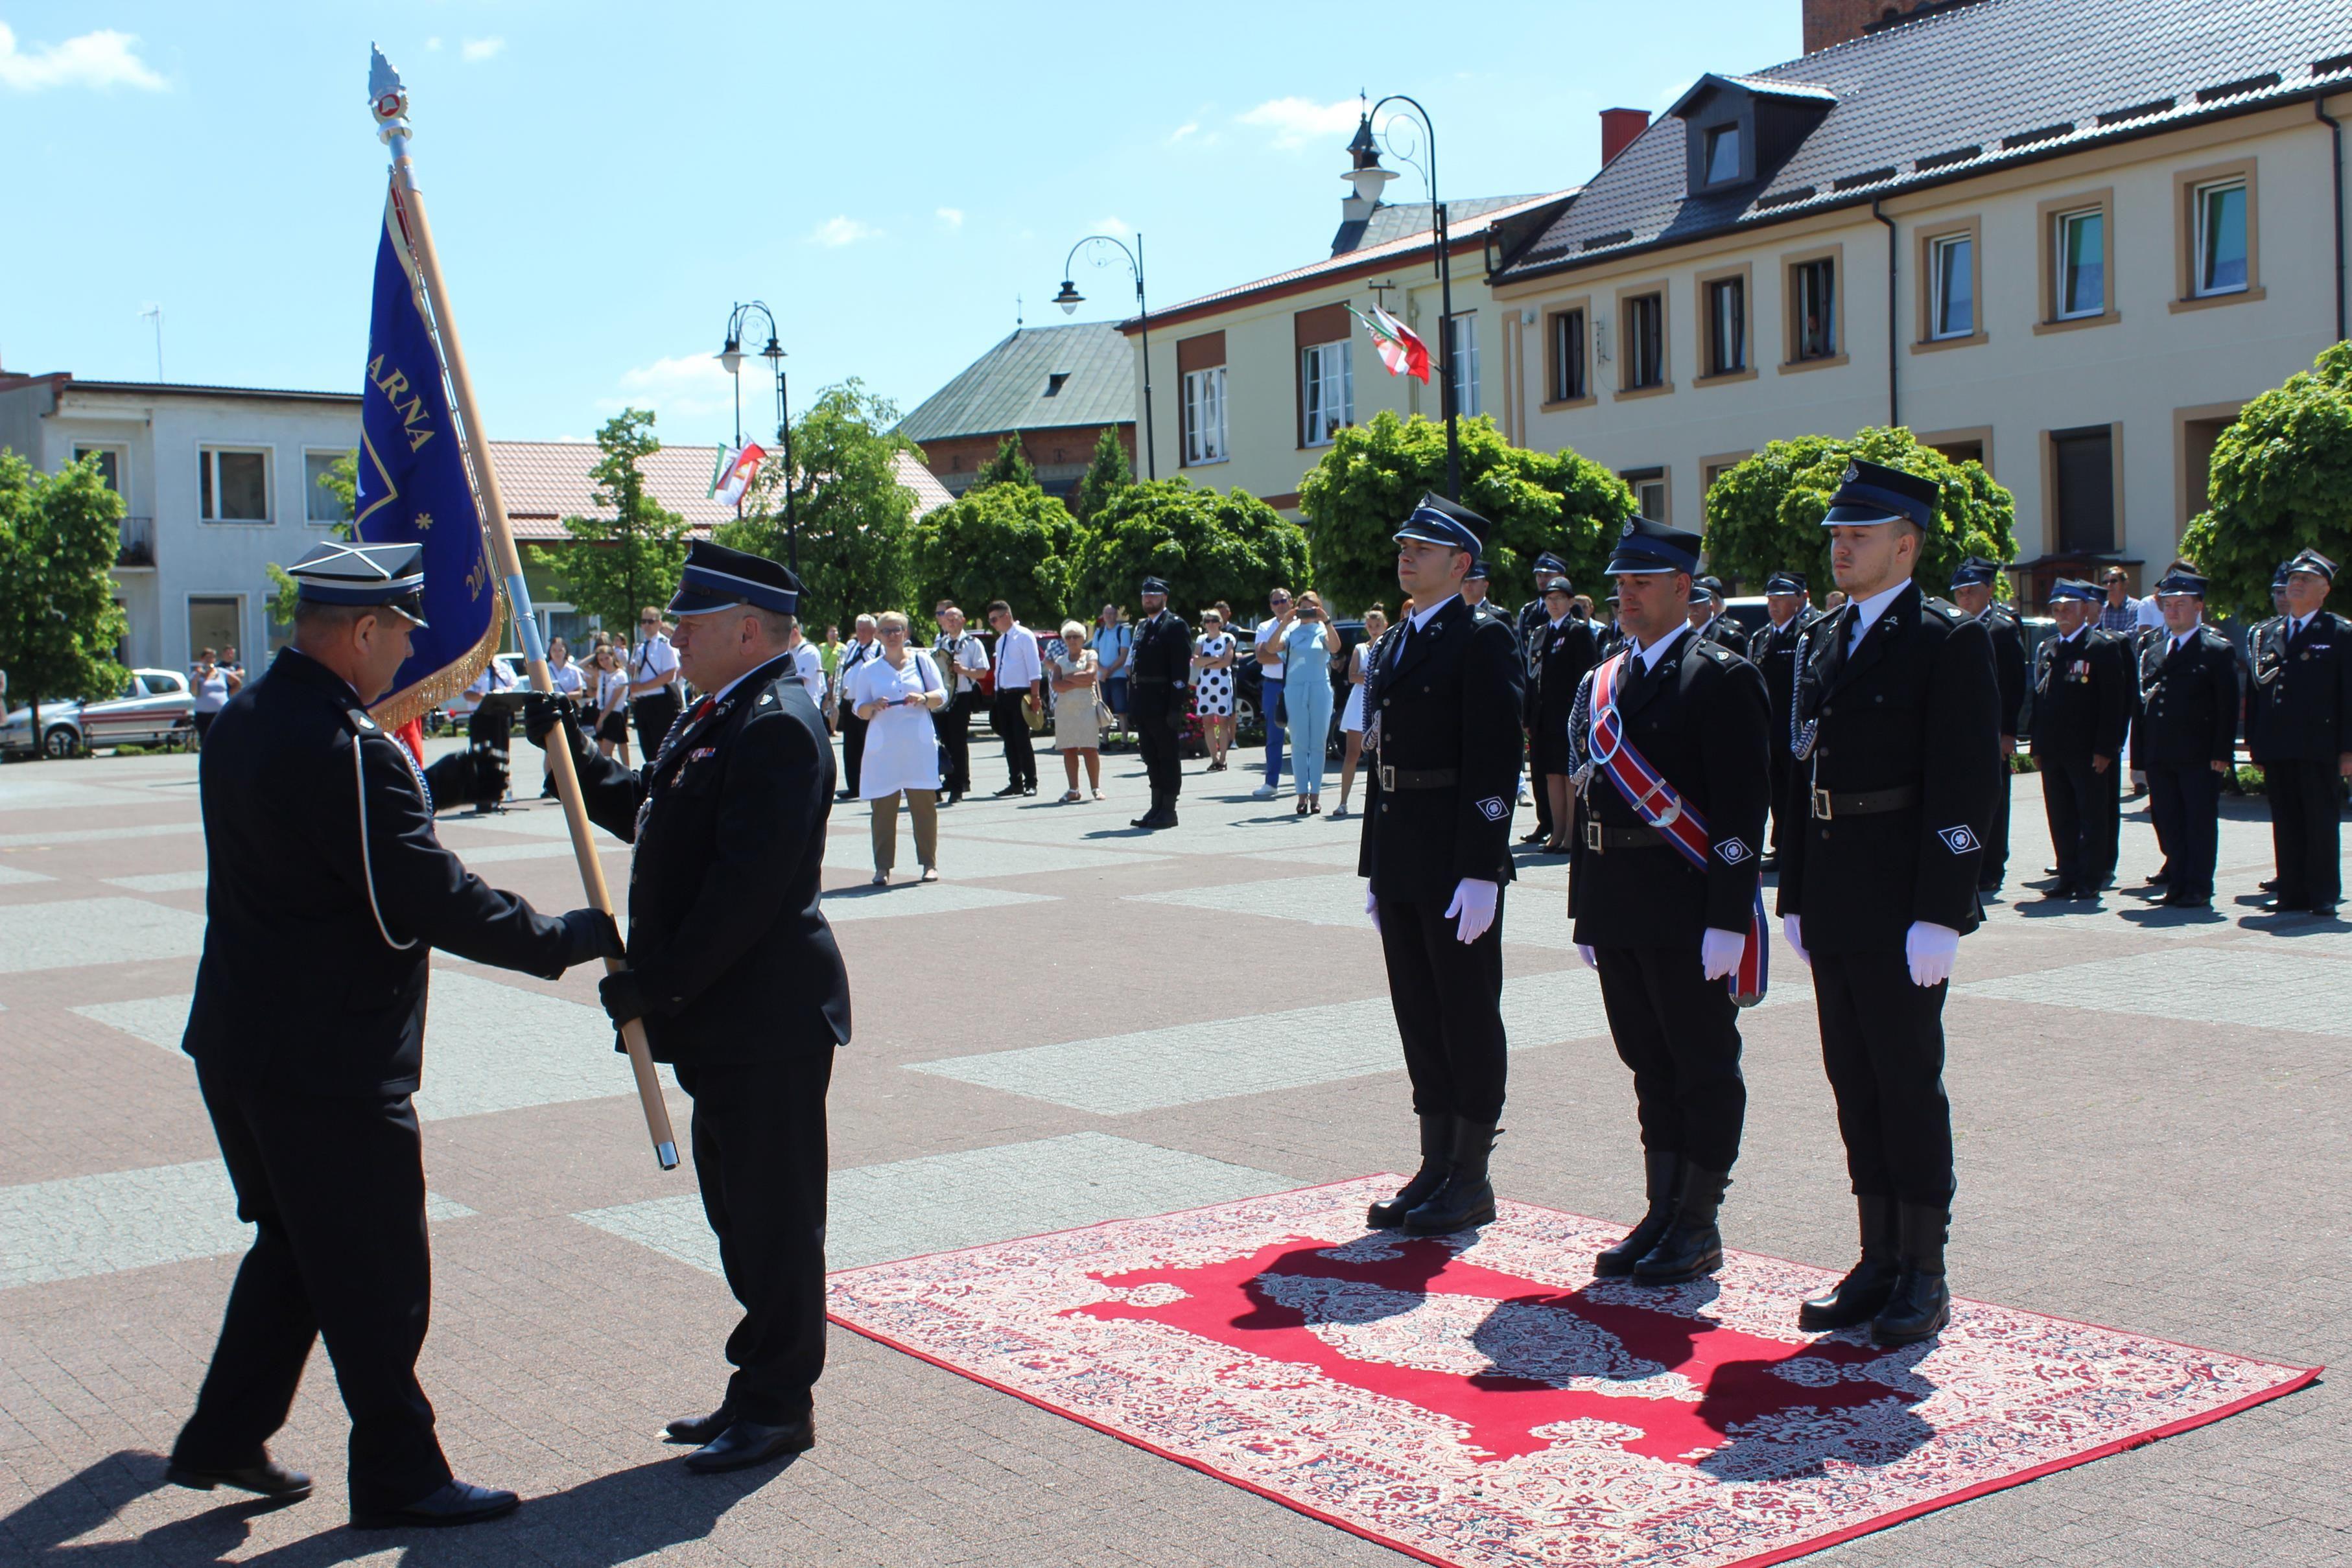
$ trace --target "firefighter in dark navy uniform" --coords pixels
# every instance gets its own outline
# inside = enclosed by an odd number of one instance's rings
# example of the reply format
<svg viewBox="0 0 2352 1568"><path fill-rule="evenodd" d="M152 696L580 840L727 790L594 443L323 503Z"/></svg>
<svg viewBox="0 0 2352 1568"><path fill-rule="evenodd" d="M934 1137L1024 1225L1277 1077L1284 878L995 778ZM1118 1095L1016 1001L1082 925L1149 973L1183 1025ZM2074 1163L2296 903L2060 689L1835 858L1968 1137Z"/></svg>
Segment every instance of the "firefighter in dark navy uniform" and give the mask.
<svg viewBox="0 0 2352 1568"><path fill-rule="evenodd" d="M1766 685L1753 664L1690 627L1685 612L1700 538L1643 518L1629 521L1606 568L1620 592L1627 650L1584 679L1571 720L1583 796L1570 882L1570 912L1580 957L1598 972L1612 1038L1634 1081L1649 1209L1629 1235L1596 1258L1594 1272L1660 1286L1685 1281L1719 1268L1724 1253L1717 1217L1738 1151L1746 1102L1734 990L1748 942L1764 943L1757 900L1770 776ZM1659 828L1684 815L1706 825L1695 864ZM1630 762L1655 774L1658 783L1621 770ZM1627 789L1652 804L1638 810Z"/></svg>
<svg viewBox="0 0 2352 1568"><path fill-rule="evenodd" d="M1999 892L2007 863L2011 809L2011 764L2028 683L2021 629L2013 610L1994 597L2000 566L1985 557L1970 556L1957 568L1950 586L1959 610L1984 624L1991 643L2001 702L1995 800L1979 870L1979 892L1990 894Z"/></svg>
<svg viewBox="0 0 2352 1568"><path fill-rule="evenodd" d="M1688 622L1702 641L1716 643L1745 659L1749 652L1749 637L1739 622L1725 614L1723 587L1719 579L1710 575L1694 579L1687 598Z"/></svg>
<svg viewBox="0 0 2352 1568"><path fill-rule="evenodd" d="M1530 664L1534 671L1526 695L1531 780L1547 831L1542 840L1549 852L1566 852L1576 815L1570 786L1570 716L1585 674L1600 661L1591 625L1572 614L1573 588L1570 579L1558 576L1549 582L1542 602L1552 617L1538 626Z"/></svg>
<svg viewBox="0 0 2352 1568"><path fill-rule="evenodd" d="M2158 582L2156 595L2166 626L2147 638L2137 652L2130 744L2135 766L2148 779L2151 818L2164 855L2162 904L2176 907L2210 907L2218 853L2218 812L2221 778L2233 761L2240 699L2235 651L2227 638L2202 622L2206 580L2195 572L2177 570Z"/></svg>
<svg viewBox="0 0 2352 1568"><path fill-rule="evenodd" d="M2122 752L2132 706L2133 650L2126 640L2095 625L2104 591L2087 581L2061 579L2052 586L2050 608L2059 629L2037 649L2033 683L2035 704L2031 747L2043 779L2044 800L2058 879L2044 895L2053 900L2095 901L2112 879L2118 854Z"/></svg>
<svg viewBox="0 0 2352 1568"><path fill-rule="evenodd" d="M1548 603L1551 582L1570 577L1566 562L1551 551L1538 552L1532 568L1537 596L1522 605L1514 620L1514 629L1527 655L1528 680L1534 681L1538 656L1537 638L1544 626L1555 619Z"/></svg>
<svg viewBox="0 0 2352 1568"><path fill-rule="evenodd" d="M323 1337L352 1421L349 1480L352 1521L361 1528L467 1523L512 1511L517 1496L453 1479L414 1368L426 1331L430 1285L419 1124L410 1101L421 1080L429 954L437 947L478 962L553 978L573 965L621 950L611 918L584 909L554 919L482 883L436 839L430 799L408 753L366 711L392 685L424 620L420 546L320 544L290 568L299 594L292 644L222 710L201 754L200 788L207 861L205 940L184 1040L245 1219L258 1230L234 1281L215 1357L166 1473L189 1488L235 1487L290 1500L309 1494L310 1479L268 1459L264 1444L285 1420L314 1338Z"/></svg>
<svg viewBox="0 0 2352 1568"><path fill-rule="evenodd" d="M1167 584L1156 577L1146 577L1139 589L1144 617L1134 629L1129 680L1131 711L1137 727L1139 748L1148 774L1151 801L1149 810L1130 825L1150 829L1177 827L1176 803L1181 786L1180 743L1188 712L1192 644L1189 629L1166 609Z"/></svg>
<svg viewBox="0 0 2352 1568"><path fill-rule="evenodd" d="M1502 888L1514 876L1508 838L1520 758L1523 668L1509 623L1465 603L1460 591L1488 528L1478 513L1426 495L1397 532L1399 584L1417 608L1384 635L1367 660L1366 751L1371 761L1358 873L1368 879L1367 911L1379 930L1420 1130L1421 1163L1415 1176L1393 1197L1370 1206L1370 1224L1438 1234L1487 1222L1496 1213L1487 1168L1506 1094L1506 1042L1500 1011Z"/></svg>
<svg viewBox="0 0 2352 1568"><path fill-rule="evenodd" d="M1768 623L1751 638L1749 657L1764 676L1769 702L1773 793L1769 849L1761 870L1777 871L1779 852L1789 825L1781 806L1791 773L1790 709L1794 687L1796 653L1801 633L1822 617L1809 603L1807 579L1801 573L1783 571L1771 574L1765 585Z"/></svg>
<svg viewBox="0 0 2352 1568"><path fill-rule="evenodd" d="M2336 564L2308 549L2285 564L2284 613L2263 628L2253 648L2255 761L2264 767L2276 861L2277 886L2266 907L2273 913L2303 912L2331 917L2339 903L2341 779L2352 776L2352 622L2325 609Z"/></svg>
<svg viewBox="0 0 2352 1568"><path fill-rule="evenodd" d="M1933 1336L1949 1318L1944 1253L1955 1186L1950 1110L1943 1084L1943 1009L1960 937L1982 921L1978 888L1982 833L1991 808L2000 696L1984 626L1924 596L1912 579L1928 534L1940 530L1937 486L1895 469L1852 462L1826 515L1834 579L1849 601L1807 631L1792 712L1798 727L1778 898L1787 939L1811 966L1820 1030L1860 1219L1862 1259L1833 1290L1803 1303L1799 1326L1813 1331L1869 1323L1878 1343L1903 1344Z"/></svg>
<svg viewBox="0 0 2352 1568"><path fill-rule="evenodd" d="M824 1356L824 1253L827 1165L826 1095L835 1050L851 1037L847 977L818 895L835 767L824 720L797 674L791 649L800 583L785 567L762 557L699 541L691 544L671 611L682 673L706 695L677 722L640 772L594 752L566 702L539 697L526 711L526 738L544 747L562 716L591 818L633 846L627 966L599 983L604 1006L616 1026L641 1018L654 1060L669 1063L692 1101L695 1171L726 1278L744 1313L725 1345L735 1372L716 1411L670 1422L666 1439L699 1445L686 1464L709 1472L754 1466L814 1445L813 1393Z"/></svg>

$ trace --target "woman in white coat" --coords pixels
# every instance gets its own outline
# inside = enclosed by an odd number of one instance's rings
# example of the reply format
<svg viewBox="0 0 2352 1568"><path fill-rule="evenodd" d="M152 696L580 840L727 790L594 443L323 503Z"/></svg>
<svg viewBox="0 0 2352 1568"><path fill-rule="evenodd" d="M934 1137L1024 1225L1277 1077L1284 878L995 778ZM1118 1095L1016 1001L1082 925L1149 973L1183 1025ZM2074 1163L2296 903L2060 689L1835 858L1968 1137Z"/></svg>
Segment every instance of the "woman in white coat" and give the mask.
<svg viewBox="0 0 2352 1568"><path fill-rule="evenodd" d="M908 618L898 612L887 612L877 619L882 654L859 664L845 682L844 698L867 725L861 764L860 795L871 803L875 885L886 885L894 864L898 797L904 793L912 818L921 883L938 881L936 797L940 783L938 739L930 715L944 705L946 692L934 661L926 654L909 652Z"/></svg>

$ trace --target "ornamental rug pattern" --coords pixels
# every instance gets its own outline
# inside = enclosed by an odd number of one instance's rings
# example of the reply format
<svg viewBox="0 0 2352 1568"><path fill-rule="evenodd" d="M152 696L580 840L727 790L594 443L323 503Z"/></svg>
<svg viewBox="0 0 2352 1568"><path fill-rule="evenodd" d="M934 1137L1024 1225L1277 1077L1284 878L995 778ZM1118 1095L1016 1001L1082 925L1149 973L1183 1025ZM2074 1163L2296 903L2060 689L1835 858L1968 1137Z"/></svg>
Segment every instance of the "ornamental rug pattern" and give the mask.
<svg viewBox="0 0 2352 1568"><path fill-rule="evenodd" d="M1794 1329L1795 1304L1836 1275L1796 1263L1734 1252L1715 1278L1665 1290L1591 1279L1591 1257L1622 1236L1622 1227L1507 1201L1484 1231L1433 1239L1365 1230L1364 1206L1400 1184L1391 1175L841 1272L830 1278L832 1316L845 1326L1429 1562L1458 1565L1633 1564L1710 1568L1778 1562L1934 1509L2231 1414L2305 1384L2315 1374L1982 1303L1955 1301L1953 1324L1933 1343L1882 1353L1859 1330L1810 1336Z"/></svg>

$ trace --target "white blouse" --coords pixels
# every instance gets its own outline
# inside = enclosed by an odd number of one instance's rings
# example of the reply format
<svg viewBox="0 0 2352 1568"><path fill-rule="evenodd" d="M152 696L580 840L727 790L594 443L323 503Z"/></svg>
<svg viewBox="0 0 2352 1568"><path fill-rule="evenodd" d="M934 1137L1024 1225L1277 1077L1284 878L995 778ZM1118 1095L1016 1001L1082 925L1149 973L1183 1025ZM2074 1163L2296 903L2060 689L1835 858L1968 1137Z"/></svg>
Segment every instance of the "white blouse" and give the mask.
<svg viewBox="0 0 2352 1568"><path fill-rule="evenodd" d="M861 799L877 800L907 789L937 789L940 786L938 739L930 711L924 705L901 703L883 709L871 719L864 739L859 780ZM910 651L900 666L894 669L886 657L877 657L857 666L845 679L845 698L854 707L943 690L935 663L922 653Z"/></svg>

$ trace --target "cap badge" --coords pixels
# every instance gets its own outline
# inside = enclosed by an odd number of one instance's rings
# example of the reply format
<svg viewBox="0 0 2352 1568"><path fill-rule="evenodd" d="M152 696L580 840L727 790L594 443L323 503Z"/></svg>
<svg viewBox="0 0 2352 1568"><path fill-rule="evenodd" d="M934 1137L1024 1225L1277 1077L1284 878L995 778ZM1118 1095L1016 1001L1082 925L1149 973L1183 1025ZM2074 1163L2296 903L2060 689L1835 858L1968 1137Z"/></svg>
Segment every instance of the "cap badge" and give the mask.
<svg viewBox="0 0 2352 1568"><path fill-rule="evenodd" d="M1841 476L1841 484L1853 484L1857 482L1862 478L1858 467L1850 463Z"/></svg>
<svg viewBox="0 0 2352 1568"><path fill-rule="evenodd" d="M1633 537L1636 530L1635 519L1628 518L1624 523L1621 531L1620 538Z"/></svg>

